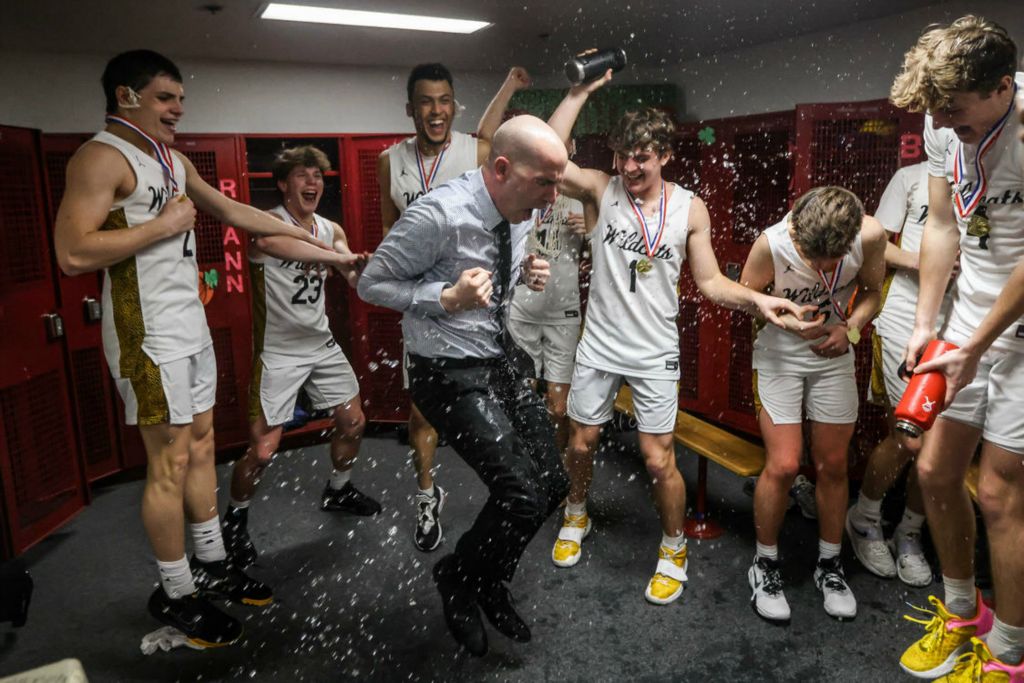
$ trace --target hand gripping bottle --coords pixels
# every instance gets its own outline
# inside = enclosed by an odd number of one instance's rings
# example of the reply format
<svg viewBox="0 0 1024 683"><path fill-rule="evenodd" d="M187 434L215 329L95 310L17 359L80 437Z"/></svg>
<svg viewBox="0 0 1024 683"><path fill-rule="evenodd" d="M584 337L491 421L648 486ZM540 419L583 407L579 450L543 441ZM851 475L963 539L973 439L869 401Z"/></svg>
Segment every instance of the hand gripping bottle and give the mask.
<svg viewBox="0 0 1024 683"><path fill-rule="evenodd" d="M942 406L946 390L945 376L939 371L912 375L908 385L894 413L896 429L912 437L918 437L932 426ZM949 351L957 349L956 345L936 339L930 342L918 362L920 364L931 360Z"/></svg>
<svg viewBox="0 0 1024 683"><path fill-rule="evenodd" d="M626 53L620 48L607 48L601 50L587 51L576 56L565 64L565 72L570 82L574 85L578 85L595 80L603 76L607 70L612 69L615 73L627 65Z"/></svg>

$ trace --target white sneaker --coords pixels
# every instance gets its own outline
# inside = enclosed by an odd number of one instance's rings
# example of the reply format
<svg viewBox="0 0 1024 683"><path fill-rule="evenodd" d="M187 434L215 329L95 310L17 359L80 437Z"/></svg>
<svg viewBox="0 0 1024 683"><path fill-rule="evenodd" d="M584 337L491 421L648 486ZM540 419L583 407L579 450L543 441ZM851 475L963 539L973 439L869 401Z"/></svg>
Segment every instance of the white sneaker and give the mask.
<svg viewBox="0 0 1024 683"><path fill-rule="evenodd" d="M751 603L758 615L770 621L789 622L791 615L791 611L783 591L783 585L779 562L767 558L755 556L754 561L748 572L748 582L752 592Z"/></svg>
<svg viewBox="0 0 1024 683"><path fill-rule="evenodd" d="M819 558L814 575L814 580L817 587L823 594L823 603L826 613L838 619L851 619L855 617L857 612L857 605L856 600L846 581L839 557L835 557L825 560Z"/></svg>
<svg viewBox="0 0 1024 683"><path fill-rule="evenodd" d="M885 541L881 527L879 523L864 519L858 514L855 507L850 507L846 517L845 528L850 540L855 555L862 565L872 573L883 578L892 578L896 576L896 567L891 553Z"/></svg>
<svg viewBox="0 0 1024 683"><path fill-rule="evenodd" d="M790 495L792 499L799 508L801 513L806 519L817 520L817 506L815 494L815 486L808 478L801 474L796 477L790 491Z"/></svg>
<svg viewBox="0 0 1024 683"><path fill-rule="evenodd" d="M921 542L920 531L904 532L898 527L893 538L896 554L896 564L897 574L901 581L911 586L922 587L929 585L933 578L932 570L924 554Z"/></svg>

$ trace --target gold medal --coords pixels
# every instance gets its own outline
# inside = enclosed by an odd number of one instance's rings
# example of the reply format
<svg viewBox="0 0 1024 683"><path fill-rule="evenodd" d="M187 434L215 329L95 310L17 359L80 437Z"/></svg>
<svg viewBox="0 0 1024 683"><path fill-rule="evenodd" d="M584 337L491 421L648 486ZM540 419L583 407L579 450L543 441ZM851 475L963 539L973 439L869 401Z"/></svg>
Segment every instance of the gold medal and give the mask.
<svg viewBox="0 0 1024 683"><path fill-rule="evenodd" d="M642 258L637 262L636 269L636 273L642 277L646 277L653 269L653 264L646 258Z"/></svg>
<svg viewBox="0 0 1024 683"><path fill-rule="evenodd" d="M851 345L855 345L859 343L861 339L861 333L859 328L855 327L851 327L848 329L847 336L848 340Z"/></svg>
<svg viewBox="0 0 1024 683"><path fill-rule="evenodd" d="M979 247L988 250L987 242L991 228L987 215L987 207L983 204L978 206L974 213L970 217L967 228L967 235L979 238Z"/></svg>

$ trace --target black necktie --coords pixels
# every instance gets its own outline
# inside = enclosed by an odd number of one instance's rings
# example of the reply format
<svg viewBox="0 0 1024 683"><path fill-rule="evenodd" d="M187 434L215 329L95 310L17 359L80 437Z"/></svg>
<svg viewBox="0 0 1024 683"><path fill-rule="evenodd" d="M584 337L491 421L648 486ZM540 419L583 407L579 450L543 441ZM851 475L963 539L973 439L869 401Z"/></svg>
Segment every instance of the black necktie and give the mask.
<svg viewBox="0 0 1024 683"><path fill-rule="evenodd" d="M507 220L503 220L493 229L498 253L495 269L498 275L492 296L496 299L497 307L496 313L498 325L497 343L503 350L511 366L518 374L528 377L534 376L536 372L532 358L514 342L506 327L505 309L508 303L508 291L510 287L512 250L510 225Z"/></svg>

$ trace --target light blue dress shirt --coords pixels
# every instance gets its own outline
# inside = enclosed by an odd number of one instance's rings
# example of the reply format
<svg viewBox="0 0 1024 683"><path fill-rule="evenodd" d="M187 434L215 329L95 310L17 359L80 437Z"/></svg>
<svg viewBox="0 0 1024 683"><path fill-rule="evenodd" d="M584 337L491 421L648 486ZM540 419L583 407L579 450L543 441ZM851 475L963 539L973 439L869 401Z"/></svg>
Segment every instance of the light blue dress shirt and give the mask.
<svg viewBox="0 0 1024 683"><path fill-rule="evenodd" d="M358 281L357 293L366 302L403 312L402 329L407 353L430 358L494 358L504 354L496 339L500 329L498 316L506 313L507 305L500 308L493 294L489 307L449 314L440 303L441 292L456 282L463 271L476 267L491 271L496 282L498 251L493 230L503 219L485 186L481 169L475 169L436 188L408 207L374 253ZM519 281L527 237L533 225L532 219L511 225L512 256L510 281L504 290L510 294L515 283Z"/></svg>

